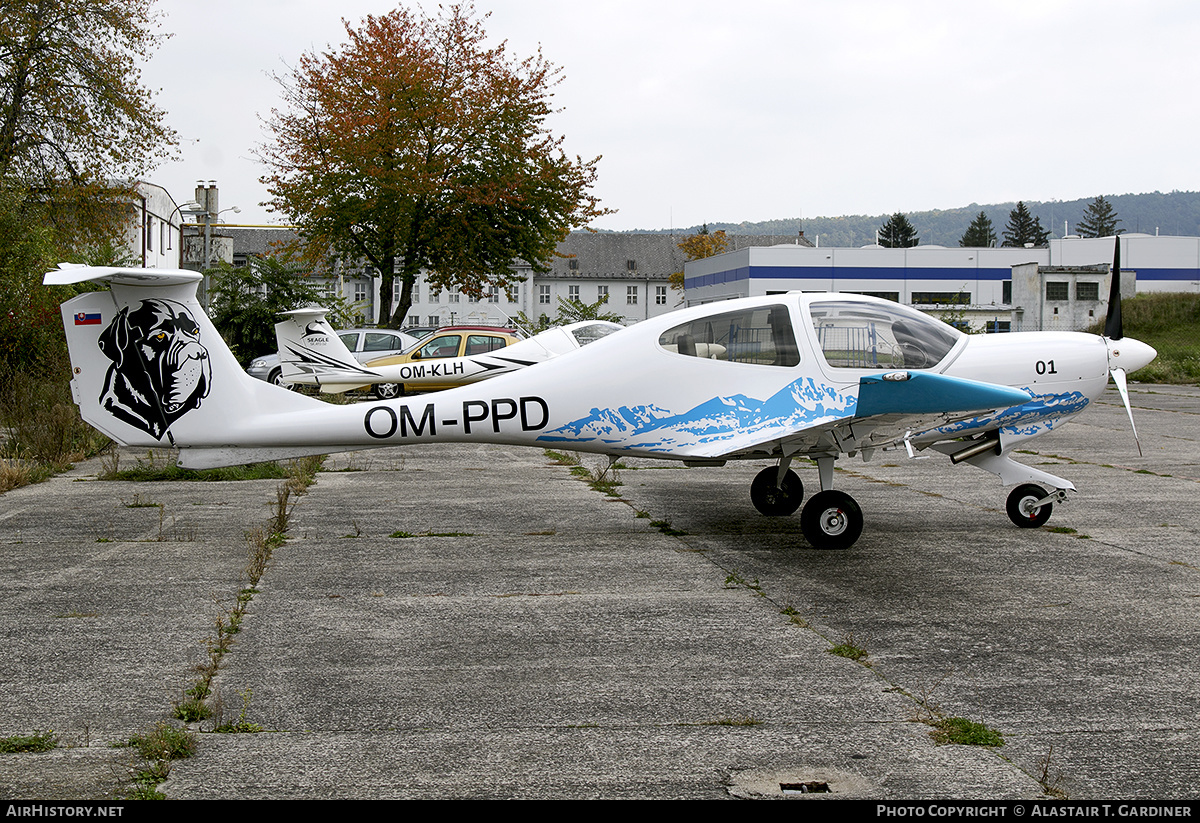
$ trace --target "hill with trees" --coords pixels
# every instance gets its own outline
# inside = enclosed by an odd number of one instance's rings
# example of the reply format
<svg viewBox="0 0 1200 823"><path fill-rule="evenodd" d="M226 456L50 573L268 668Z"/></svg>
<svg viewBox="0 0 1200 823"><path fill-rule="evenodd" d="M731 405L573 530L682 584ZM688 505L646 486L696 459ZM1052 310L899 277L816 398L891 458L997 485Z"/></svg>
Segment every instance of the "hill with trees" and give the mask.
<svg viewBox="0 0 1200 823"><path fill-rule="evenodd" d="M1157 192L1142 194L1102 195L1120 221L1118 228L1124 232L1200 237L1200 192ZM890 214L785 219L738 223L708 222L709 231L721 230L731 235L797 234L802 229L808 239L823 246L856 247L874 243L877 231L892 218ZM957 246L969 227L983 214L1000 230L1006 226L1017 202L981 205L976 203L953 209L916 212L903 212L923 245ZM1022 201L1032 218L1039 220L1051 238L1063 237L1065 221L1069 234L1080 234L1079 226L1096 197L1067 201ZM674 229L675 234L695 234L701 226Z"/></svg>

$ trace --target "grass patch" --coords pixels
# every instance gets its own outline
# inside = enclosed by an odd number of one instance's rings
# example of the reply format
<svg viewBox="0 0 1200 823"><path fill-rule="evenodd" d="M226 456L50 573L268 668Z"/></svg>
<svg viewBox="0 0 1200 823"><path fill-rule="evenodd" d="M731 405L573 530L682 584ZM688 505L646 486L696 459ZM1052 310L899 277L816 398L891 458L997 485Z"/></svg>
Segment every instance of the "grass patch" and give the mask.
<svg viewBox="0 0 1200 823"><path fill-rule="evenodd" d="M437 532L429 531L422 533L413 533L405 531L394 531L389 537L398 539L422 537L467 537L476 536L472 533L454 532Z"/></svg>
<svg viewBox="0 0 1200 823"><path fill-rule="evenodd" d="M270 462L221 468L197 470L183 468L173 464L162 466L139 466L134 468L104 473L99 479L141 482L198 481L231 481L277 479L285 479L288 475L287 468L277 463Z"/></svg>
<svg viewBox="0 0 1200 823"><path fill-rule="evenodd" d="M35 732L31 735L25 736L18 735L0 738L0 753L33 753L50 751L57 746L57 738L53 731L48 730L44 732Z"/></svg>
<svg viewBox="0 0 1200 823"><path fill-rule="evenodd" d="M1193 293L1144 293L1122 301L1123 334L1153 346L1158 353L1156 360L1132 374L1137 381L1152 383L1192 384L1200 382L1200 347L1196 345L1195 331L1200 325L1200 295ZM1102 329L1102 322L1088 330L1098 334Z"/></svg>
<svg viewBox="0 0 1200 823"><path fill-rule="evenodd" d="M560 465L569 465L574 466L580 464L580 459L577 454L561 452L547 449L543 451L547 458Z"/></svg>
<svg viewBox="0 0 1200 823"><path fill-rule="evenodd" d="M936 720L931 724L933 728L931 735L936 743L940 745L950 744L998 747L1005 745L1001 733L983 724L960 717L950 717Z"/></svg>

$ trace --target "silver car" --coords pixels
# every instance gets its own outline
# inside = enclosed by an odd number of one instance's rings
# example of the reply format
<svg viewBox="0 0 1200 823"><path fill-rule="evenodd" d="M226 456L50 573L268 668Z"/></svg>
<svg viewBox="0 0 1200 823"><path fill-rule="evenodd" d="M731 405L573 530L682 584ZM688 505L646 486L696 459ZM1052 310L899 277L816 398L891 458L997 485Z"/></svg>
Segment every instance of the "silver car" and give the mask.
<svg viewBox="0 0 1200 823"><path fill-rule="evenodd" d="M386 329L371 328L346 330L337 332L338 336L359 362L363 362L376 358L400 353L416 343L418 338L404 332ZM253 377L291 389L291 384L283 382L279 356L277 352L254 359L247 368L247 373Z"/></svg>

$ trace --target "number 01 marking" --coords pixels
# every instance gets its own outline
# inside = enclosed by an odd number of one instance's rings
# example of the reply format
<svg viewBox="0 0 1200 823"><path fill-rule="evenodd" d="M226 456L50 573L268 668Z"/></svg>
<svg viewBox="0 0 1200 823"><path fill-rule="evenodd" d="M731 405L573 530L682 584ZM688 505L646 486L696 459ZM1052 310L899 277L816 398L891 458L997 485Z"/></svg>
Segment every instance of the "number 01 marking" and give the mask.
<svg viewBox="0 0 1200 823"><path fill-rule="evenodd" d="M1037 361L1035 368L1037 374L1042 375L1049 374L1053 375L1057 373L1053 360L1048 361Z"/></svg>

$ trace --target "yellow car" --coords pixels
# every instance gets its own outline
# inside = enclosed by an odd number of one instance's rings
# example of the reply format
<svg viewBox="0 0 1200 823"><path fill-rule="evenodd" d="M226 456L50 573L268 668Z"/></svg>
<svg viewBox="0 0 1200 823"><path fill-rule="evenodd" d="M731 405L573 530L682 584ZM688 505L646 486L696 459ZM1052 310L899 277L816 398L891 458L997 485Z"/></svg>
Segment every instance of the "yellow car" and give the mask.
<svg viewBox="0 0 1200 823"><path fill-rule="evenodd" d="M375 359L365 363L365 367L399 366L400 383L380 383L372 386L372 393L380 399L391 399L410 391L434 391L449 388L489 376L489 372L507 369L506 365L488 358L480 360L475 357L501 350L522 340L512 329L483 326L452 326L439 329L422 339L419 345L402 354Z"/></svg>

